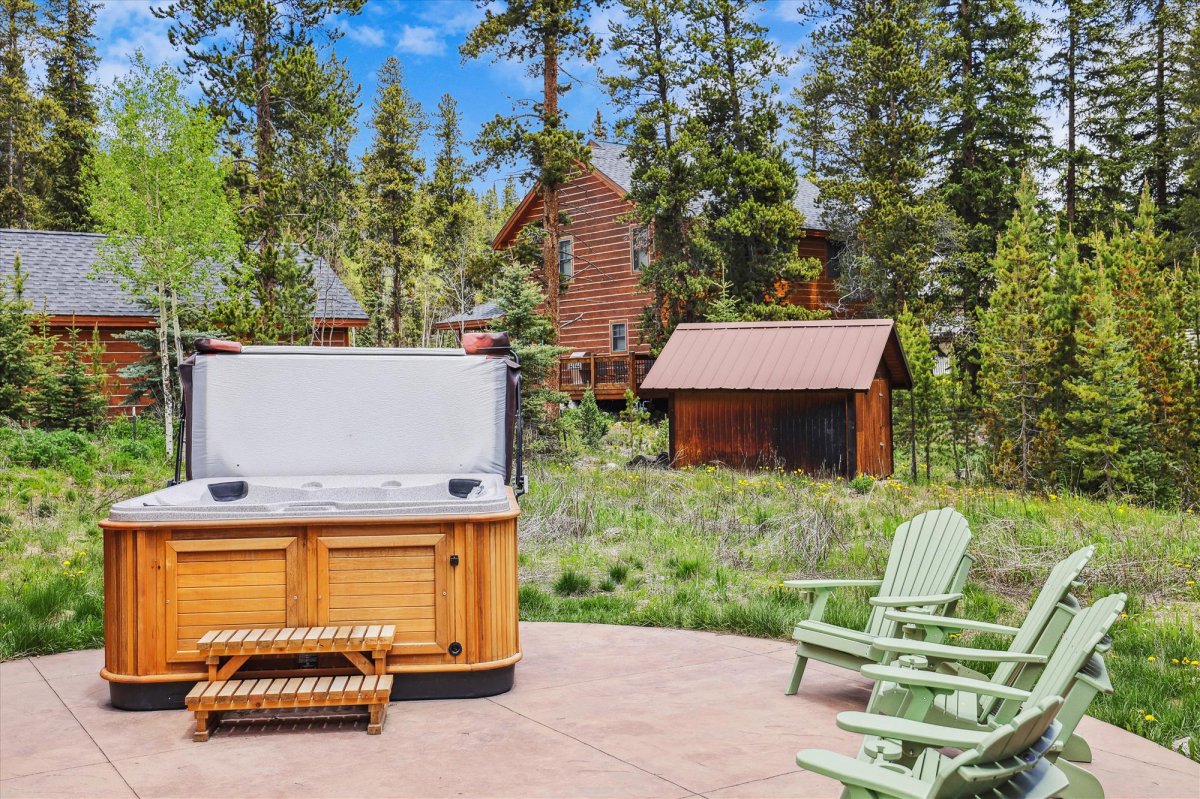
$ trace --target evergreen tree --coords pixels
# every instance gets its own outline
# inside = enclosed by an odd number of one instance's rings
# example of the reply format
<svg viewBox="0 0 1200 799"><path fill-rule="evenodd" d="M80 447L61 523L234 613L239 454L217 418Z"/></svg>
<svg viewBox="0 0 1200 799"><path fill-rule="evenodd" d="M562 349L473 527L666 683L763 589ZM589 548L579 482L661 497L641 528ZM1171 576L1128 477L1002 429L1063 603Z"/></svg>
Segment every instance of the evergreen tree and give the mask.
<svg viewBox="0 0 1200 799"><path fill-rule="evenodd" d="M1137 488L1139 473L1145 466L1147 423L1147 411L1138 384L1136 361L1125 338L1121 335L1119 319L1105 269L1097 267L1094 290L1089 293L1085 309L1085 322L1078 336L1078 376L1065 384L1073 402L1065 420L1064 448L1084 490L1099 490L1109 495Z"/></svg>
<svg viewBox="0 0 1200 799"><path fill-rule="evenodd" d="M1073 399L1066 388L1066 381L1076 375L1078 369L1076 336L1082 325L1086 289L1084 268L1080 261L1078 241L1065 222L1065 217L1060 222L1051 242L1052 273L1046 298L1046 316L1047 328L1054 342L1048 369L1049 391L1045 408L1039 420L1040 433L1035 460L1041 464L1043 476L1054 484L1066 480L1061 468L1065 458L1061 446L1066 413Z"/></svg>
<svg viewBox="0 0 1200 799"><path fill-rule="evenodd" d="M1180 183L1176 207L1172 209L1170 221L1173 232L1169 245L1171 252L1178 261L1186 263L1200 247L1200 8L1194 8L1188 21L1189 36L1178 54L1178 93L1180 104L1179 121L1174 132L1174 148L1180 155Z"/></svg>
<svg viewBox="0 0 1200 799"><path fill-rule="evenodd" d="M580 132L570 130L566 124L567 115L560 109L559 98L572 84L560 81L562 61L574 57L593 62L600 53L600 42L588 25L589 4L581 0L510 0L501 7L493 0L482 0L486 10L484 19L470 32L460 50L465 57L478 58L490 53L494 59L524 62L529 76L542 78L543 87L539 102L525 103L530 113L499 115L484 125L475 147L487 154L483 165L491 167L507 163L528 163L523 176L538 186L543 206L541 229L542 267L540 273L546 289L546 310L551 324L557 328L560 287L558 257L563 220L558 191L583 167L590 165L590 153Z"/></svg>
<svg viewBox="0 0 1200 799"><path fill-rule="evenodd" d="M640 283L654 295L641 321L641 334L654 350L661 348L679 322L693 321L720 311L713 308L704 309L704 299L721 289L693 241L706 222L694 216L702 191L696 151L702 140L686 124L690 116L683 98L695 83L695 72L681 27L684 0L619 0L626 22L610 22L611 46L619 68L603 78L615 107L629 110L629 115L617 120L617 128L628 141L626 153L632 168L629 199L635 204L631 213L637 226L652 233L653 257L641 272Z"/></svg>
<svg viewBox="0 0 1200 799"><path fill-rule="evenodd" d="M0 417L18 421L23 420L28 413L27 391L35 376L35 364L31 350L32 342L32 332L29 319L30 305L23 297L24 275L21 268L20 252L14 256L12 277L0 286Z"/></svg>
<svg viewBox="0 0 1200 799"><path fill-rule="evenodd" d="M1050 248L1044 221L1038 212L1036 191L1031 177L1026 174L1017 193L1018 207L1000 236L992 266L997 284L989 299L988 308L979 313L980 370L978 376L985 428L993 449L995 478L1005 485L1029 486L1039 469L1035 457L1040 430L1038 425L1050 391L1048 380L1054 344L1053 334L1047 323L1047 295L1050 284Z"/></svg>
<svg viewBox="0 0 1200 799"><path fill-rule="evenodd" d="M225 328L234 336L259 340L294 340L307 338L315 296L310 263L299 252L323 231L335 237L342 226L329 218L341 210L349 187L349 165L345 150L353 134L352 119L359 87L351 85L343 61L324 53L341 35L340 30L325 23L333 15L359 12L362 0L174 0L153 10L156 16L170 20L169 41L186 50L188 70L198 75L215 117L225 121L225 145L235 164L229 184L239 197L241 234L245 249L239 266L227 279L227 296L220 310ZM333 223L339 230L328 233Z"/></svg>
<svg viewBox="0 0 1200 799"><path fill-rule="evenodd" d="M1036 90L1040 25L1016 0L939 0L940 15L945 27L946 101L941 107L936 146L943 165L941 187L947 204L964 224L964 254L943 262L954 270L942 283L945 302L963 310L968 319L973 319L977 308L984 304L992 286L988 268L998 234L1016 205L1015 195L1023 169L1034 167L1046 152L1045 129L1038 113L1039 96Z"/></svg>
<svg viewBox="0 0 1200 799"><path fill-rule="evenodd" d="M80 339L78 328L71 327L59 353L52 354L45 368L40 370L31 397L32 416L40 426L52 429L95 430L103 421L107 407L104 391L104 373L94 368L94 358L90 352L88 343Z"/></svg>
<svg viewBox="0 0 1200 799"><path fill-rule="evenodd" d="M1172 282L1181 320L1181 331L1175 392L1179 399L1169 436L1171 463L1177 474L1183 507L1200 508L1200 340L1195 333L1200 330L1200 254L1194 253L1190 260L1176 269Z"/></svg>
<svg viewBox="0 0 1200 799"><path fill-rule="evenodd" d="M89 230L88 202L84 184L85 167L91 152L93 134L98 122L98 110L94 88L90 82L98 61L92 32L98 6L91 0L47 0L45 7L46 31L50 46L46 59L46 96L51 116L46 144L45 209L47 224L56 229L79 231Z"/></svg>
<svg viewBox="0 0 1200 799"><path fill-rule="evenodd" d="M756 0L695 0L686 5L689 53L696 67L695 81L688 91L693 112L689 124L699 146L695 148L704 188L701 213L705 221L692 235L705 260L718 270L720 282L730 282L733 295L743 302L757 303L770 296L777 282L813 279L818 265L797 255L806 220L794 205L798 178L781 145L782 111L775 79L786 73L789 63L766 37L766 29L752 20L759 4Z"/></svg>
<svg viewBox="0 0 1200 799"><path fill-rule="evenodd" d="M140 52L134 56L132 72L117 80L104 103L105 135L99 142L91 164L89 213L108 236L100 251L98 270L113 274L128 294L155 310L162 396L167 455L172 454L175 411L180 392L171 368L171 355L182 362L181 305L202 305L211 264L227 263L237 251L235 218L223 188L227 170L216 157L219 126L204 110L190 107L177 74L168 66L150 67Z"/></svg>
<svg viewBox="0 0 1200 799"><path fill-rule="evenodd" d="M38 155L42 148L41 103L31 94L25 60L26 54L34 50L34 39L37 29L37 7L32 0L0 0L0 155L3 159L3 178L0 184L0 227L23 228L34 226L39 222L42 211L41 198L36 191L39 172Z"/></svg>
<svg viewBox="0 0 1200 799"><path fill-rule="evenodd" d="M406 314L421 256L428 248L418 187L425 173L425 161L419 155L420 141L427 124L421 108L404 85L399 61L390 57L380 70L378 91L370 126L374 132L370 148L364 156L362 176L366 197L363 257L364 288L371 320L370 335L375 345L398 346L404 343Z"/></svg>
<svg viewBox="0 0 1200 799"><path fill-rule="evenodd" d="M814 152L814 181L820 189L825 216L836 237L847 244L842 256L844 293L885 315L896 314L907 303L915 313L923 314L923 289L928 282L930 262L944 240L943 231L951 227L943 204L926 189L936 130L930 120L942 101L942 26L934 17L928 0L831 0L805 9L816 24L805 53L813 64L799 91L796 112L800 152Z"/></svg>
<svg viewBox="0 0 1200 799"><path fill-rule="evenodd" d="M609 132L599 108L596 112L591 132L593 137L598 141L609 141Z"/></svg>
<svg viewBox="0 0 1200 799"><path fill-rule="evenodd" d="M598 407L592 390L590 387L585 390L580 402L578 415L580 435L587 446L594 449L600 445L609 428L610 420Z"/></svg>
<svg viewBox="0 0 1200 799"><path fill-rule="evenodd" d="M907 443L910 459L910 476L913 481L917 481L919 457L923 456L925 477L927 481L931 478L932 444L939 436L941 425L941 406L940 385L934 374L936 355L926 325L905 306L895 323L913 380L913 389L897 393L896 400L897 411L895 429L904 431L908 439Z"/></svg>

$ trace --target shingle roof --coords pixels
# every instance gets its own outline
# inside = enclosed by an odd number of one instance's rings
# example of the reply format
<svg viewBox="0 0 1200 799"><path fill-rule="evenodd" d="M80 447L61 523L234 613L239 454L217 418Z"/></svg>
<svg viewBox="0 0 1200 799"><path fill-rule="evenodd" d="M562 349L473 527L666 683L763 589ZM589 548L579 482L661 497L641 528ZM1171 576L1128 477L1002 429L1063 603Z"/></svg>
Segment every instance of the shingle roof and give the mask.
<svg viewBox="0 0 1200 799"><path fill-rule="evenodd" d="M497 302L491 301L476 305L467 312L446 317L438 320L437 324L458 324L479 321L486 321L498 318L503 315L503 311Z"/></svg>
<svg viewBox="0 0 1200 799"><path fill-rule="evenodd" d="M867 320L829 320L798 322L758 322L682 324L675 330L640 387L651 392L702 389L751 390L839 390L862 391L869 389L881 361L885 361L894 388L911 388L911 375L891 319Z"/></svg>
<svg viewBox="0 0 1200 799"><path fill-rule="evenodd" d="M14 255L20 253L23 274L27 275L23 293L35 311L57 316L99 316L138 317L153 316L154 311L133 301L112 276L88 277L98 258L97 247L104 238L101 234L0 229L0 279L7 280L12 275ZM302 252L301 257L311 263L317 296L313 316L324 319L366 319L367 315L341 280L325 261ZM211 279L216 284L219 272L215 265L210 270Z"/></svg>
<svg viewBox="0 0 1200 799"><path fill-rule="evenodd" d="M618 143L593 141L591 145L593 166L628 193L632 188L632 164L626 156L626 146ZM828 230L823 215L817 204L819 190L814 184L800 176L794 201L794 206L803 213L807 229Z"/></svg>

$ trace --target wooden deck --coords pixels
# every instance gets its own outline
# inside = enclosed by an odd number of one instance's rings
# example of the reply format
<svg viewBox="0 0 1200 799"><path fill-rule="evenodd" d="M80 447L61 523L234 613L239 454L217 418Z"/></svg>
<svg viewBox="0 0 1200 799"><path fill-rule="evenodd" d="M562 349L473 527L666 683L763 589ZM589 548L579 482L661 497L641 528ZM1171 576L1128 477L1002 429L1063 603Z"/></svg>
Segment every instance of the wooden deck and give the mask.
<svg viewBox="0 0 1200 799"><path fill-rule="evenodd" d="M559 388L573 400L579 401L587 388L591 387L597 400L623 400L627 389L639 394L641 385L655 360L652 356L642 353L629 353L614 355L590 355L579 357L561 357L559 364Z"/></svg>

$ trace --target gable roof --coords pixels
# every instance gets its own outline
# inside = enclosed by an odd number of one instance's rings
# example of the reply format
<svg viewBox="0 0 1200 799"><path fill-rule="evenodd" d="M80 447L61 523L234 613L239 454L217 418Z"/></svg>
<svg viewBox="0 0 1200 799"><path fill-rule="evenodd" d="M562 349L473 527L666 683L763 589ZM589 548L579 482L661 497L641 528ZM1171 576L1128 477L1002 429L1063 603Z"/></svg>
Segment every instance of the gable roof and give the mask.
<svg viewBox="0 0 1200 799"><path fill-rule="evenodd" d="M626 154L626 146L618 143L593 141L590 143L593 167L607 177L627 193L631 191L633 166ZM819 190L813 183L802 177L798 177L797 190L793 204L804 216L806 228L814 230L828 230L824 217L817 204Z"/></svg>
<svg viewBox="0 0 1200 799"><path fill-rule="evenodd" d="M22 271L26 276L24 295L37 313L45 312L52 316L76 316L146 317L156 315L154 310L138 303L125 292L115 278L106 274L88 277L99 258L98 247L105 237L101 234L48 231L0 229L0 280L7 280L12 276L14 255L20 252ZM313 257L301 249L300 258L311 265L317 297L313 311L313 317L328 320L367 320L367 315L338 276L323 259ZM212 283L219 286L219 268L214 264L209 270Z"/></svg>
<svg viewBox="0 0 1200 799"><path fill-rule="evenodd" d="M911 375L892 320L885 319L758 322L681 324L673 333L642 384L642 390L657 391L708 389L745 390L835 390L864 391L869 389L882 360L885 364L893 388L909 389L912 385Z"/></svg>
<svg viewBox="0 0 1200 799"><path fill-rule="evenodd" d="M492 320L503 316L503 310L496 301L488 301L474 306L469 311L453 315L437 320L436 324L440 326L445 325L468 324L474 322L483 322Z"/></svg>

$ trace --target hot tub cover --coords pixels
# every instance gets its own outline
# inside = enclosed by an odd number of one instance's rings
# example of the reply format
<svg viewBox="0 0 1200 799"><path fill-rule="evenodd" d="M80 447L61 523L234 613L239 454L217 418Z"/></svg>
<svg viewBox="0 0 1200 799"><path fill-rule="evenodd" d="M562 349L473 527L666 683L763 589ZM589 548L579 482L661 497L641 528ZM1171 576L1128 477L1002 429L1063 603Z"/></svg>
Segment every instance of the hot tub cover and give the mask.
<svg viewBox="0 0 1200 799"><path fill-rule="evenodd" d="M516 365L504 358L467 354L461 349L397 349L249 346L238 353L196 354L183 365L186 413L186 462L188 478L309 475L411 474L494 474L508 480L515 404L509 378Z"/></svg>

